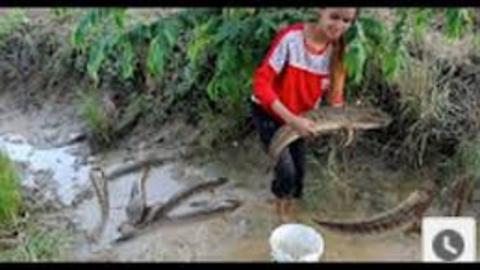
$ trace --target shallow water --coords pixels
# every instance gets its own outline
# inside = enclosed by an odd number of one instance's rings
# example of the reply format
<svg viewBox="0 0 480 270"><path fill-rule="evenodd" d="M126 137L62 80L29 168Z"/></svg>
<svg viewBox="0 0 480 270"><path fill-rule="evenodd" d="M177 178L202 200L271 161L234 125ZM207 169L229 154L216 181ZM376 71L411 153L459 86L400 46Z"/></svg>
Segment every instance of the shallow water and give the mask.
<svg viewBox="0 0 480 270"><path fill-rule="evenodd" d="M35 179L35 174L43 171L52 172L52 179L55 183L56 192L55 192L62 204L70 207L76 196L80 194L84 188L89 186L88 177L89 165L80 165L80 159L72 153L77 146L72 146L59 148L45 149L39 149L29 143L22 137L18 135L8 134L0 135L0 150L6 152L12 160L26 164L28 172L22 180L22 185L32 187L38 185Z"/></svg>
<svg viewBox="0 0 480 270"><path fill-rule="evenodd" d="M271 261L268 239L270 234L278 224L273 210L258 191L268 190L268 186L259 180L264 178L265 173L257 167L251 167L240 161L234 160L229 164L223 160L195 166L206 177L226 176L239 186L220 192L224 196L229 196L230 192L241 195L244 205L237 211L226 217L226 221L215 219L178 226L164 227L132 240L121 246L112 246L111 241L118 237L117 227L126 219L125 208L129 198L132 183L140 178L140 171L119 177L109 182L110 215L104 232L99 242L93 245L82 242L75 251L74 260L95 260L96 255L98 260L117 261L267 261ZM73 154L77 146L51 149L39 149L31 145L23 137L7 134L0 137L0 148L8 153L12 159L27 165L26 177L23 181L24 185L37 185L39 180L34 178L35 172L50 171L58 196L64 204L69 205L84 188L90 188L88 177L89 166L80 164L80 159ZM400 233L370 237L356 237L334 234L315 226L325 239L325 252L320 261L421 261L421 239L417 237L407 237ZM147 183L147 204L165 201L175 193L186 187L189 183L184 176L177 173L188 169L187 164L171 163L151 170ZM90 231L100 220L100 211L96 196L79 202L69 214L80 231ZM198 203L212 201L211 195L201 194L192 200ZM188 202L177 210L192 210Z"/></svg>

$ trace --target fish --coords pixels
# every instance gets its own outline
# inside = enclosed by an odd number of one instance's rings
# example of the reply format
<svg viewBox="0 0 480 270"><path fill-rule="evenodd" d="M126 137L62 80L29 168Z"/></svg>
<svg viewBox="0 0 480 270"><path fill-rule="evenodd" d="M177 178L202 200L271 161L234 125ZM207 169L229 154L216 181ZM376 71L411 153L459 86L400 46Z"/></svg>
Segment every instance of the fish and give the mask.
<svg viewBox="0 0 480 270"><path fill-rule="evenodd" d="M348 130L348 138L345 145L350 145L353 139L353 134L355 130L366 130L383 128L387 126L392 122L392 118L386 113L378 109L370 107L352 105L344 107L323 107L310 111L303 115L305 118L312 120L315 124L314 126L315 136L339 130ZM282 125L275 133L268 148L268 155L273 161L277 161L282 152L293 142L302 137L294 128L288 125Z"/></svg>

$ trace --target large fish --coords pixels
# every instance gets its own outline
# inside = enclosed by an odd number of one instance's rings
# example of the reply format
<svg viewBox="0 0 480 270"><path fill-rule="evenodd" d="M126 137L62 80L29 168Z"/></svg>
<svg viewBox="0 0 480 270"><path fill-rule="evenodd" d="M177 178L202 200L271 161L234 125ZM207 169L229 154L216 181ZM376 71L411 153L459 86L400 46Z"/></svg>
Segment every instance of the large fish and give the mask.
<svg viewBox="0 0 480 270"><path fill-rule="evenodd" d="M357 235L364 235L379 234L401 229L405 229L410 226L414 226L418 222L419 222L434 200L435 196L438 192L438 188L433 181L427 181L424 185L411 193L407 198L394 208L370 218L353 220L334 220L322 218L318 216L313 218L313 221L318 225L329 230L344 234Z"/></svg>
<svg viewBox="0 0 480 270"><path fill-rule="evenodd" d="M348 106L340 108L330 107L322 107L316 110L312 110L303 116L311 120L315 123L315 134L318 135L344 129L348 131L349 137L346 144L349 144L353 138L353 130L361 130L376 129L388 126L392 120L390 116L378 109L355 106ZM282 152L288 145L301 137L299 133L289 125L284 125L276 132L269 146L268 152L270 157L275 161L277 160Z"/></svg>

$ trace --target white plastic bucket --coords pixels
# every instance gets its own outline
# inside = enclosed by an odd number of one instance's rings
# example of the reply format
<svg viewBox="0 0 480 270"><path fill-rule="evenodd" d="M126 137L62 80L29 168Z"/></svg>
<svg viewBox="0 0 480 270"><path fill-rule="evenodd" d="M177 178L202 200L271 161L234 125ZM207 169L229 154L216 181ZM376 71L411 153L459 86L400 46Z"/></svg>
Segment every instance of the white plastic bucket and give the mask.
<svg viewBox="0 0 480 270"><path fill-rule="evenodd" d="M271 233L269 241L272 259L277 262L318 262L324 251L324 240L320 233L319 233L314 229L308 226L301 224L285 224L278 227Z"/></svg>

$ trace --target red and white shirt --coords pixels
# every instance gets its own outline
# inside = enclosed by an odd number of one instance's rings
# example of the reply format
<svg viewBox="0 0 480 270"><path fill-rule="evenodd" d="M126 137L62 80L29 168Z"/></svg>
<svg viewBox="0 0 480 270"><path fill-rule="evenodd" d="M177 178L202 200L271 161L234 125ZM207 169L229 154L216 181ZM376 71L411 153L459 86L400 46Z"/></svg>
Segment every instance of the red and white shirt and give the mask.
<svg viewBox="0 0 480 270"><path fill-rule="evenodd" d="M271 107L272 103L278 99L294 114L298 115L306 112L317 106L325 92L329 90L330 86L330 58L333 49L330 43L325 46L321 51L313 52L307 48L304 32L304 23L298 23L281 29L273 41L269 50L265 58L255 72L253 86L254 89L252 99L259 104L270 114L281 123L284 121L272 111ZM343 104L343 94L341 93L332 99L332 105L338 105Z"/></svg>

